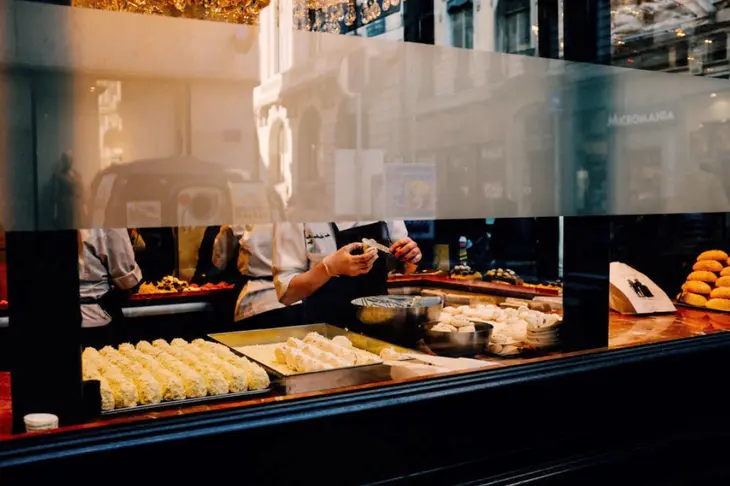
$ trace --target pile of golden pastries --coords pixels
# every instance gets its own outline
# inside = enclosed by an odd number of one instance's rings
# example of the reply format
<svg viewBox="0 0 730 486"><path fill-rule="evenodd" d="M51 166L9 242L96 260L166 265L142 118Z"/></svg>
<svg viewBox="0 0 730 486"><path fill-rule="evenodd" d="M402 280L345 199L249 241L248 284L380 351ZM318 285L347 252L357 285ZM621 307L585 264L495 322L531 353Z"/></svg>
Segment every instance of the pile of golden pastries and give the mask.
<svg viewBox="0 0 730 486"><path fill-rule="evenodd" d="M730 256L722 250L709 250L700 254L685 282L682 287L682 292L680 296L680 301L689 305L723 311L730 311Z"/></svg>

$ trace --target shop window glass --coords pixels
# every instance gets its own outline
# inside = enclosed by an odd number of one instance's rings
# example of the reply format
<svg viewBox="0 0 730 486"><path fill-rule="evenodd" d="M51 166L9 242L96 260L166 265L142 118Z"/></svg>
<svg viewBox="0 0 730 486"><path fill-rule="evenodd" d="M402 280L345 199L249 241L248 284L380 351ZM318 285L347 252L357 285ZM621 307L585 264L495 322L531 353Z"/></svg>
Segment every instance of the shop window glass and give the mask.
<svg viewBox="0 0 730 486"><path fill-rule="evenodd" d="M398 36L397 16L381 19L378 14L398 8L398 0L355 3L356 8L307 10L296 32L282 33L283 2L276 2L254 43L257 52L248 57L231 38L244 37L246 30L208 30L220 56L190 48L183 51L203 67L201 72L183 72L172 87L147 64L119 75L146 78L140 87L126 81L80 82L78 112L60 110L64 92L38 72L31 84L34 109L27 137L48 161L68 139L83 147L79 160L92 172L129 170L133 175L112 178L107 215L126 227L144 277L122 310L135 318L152 309L130 339L202 338L223 328L247 331L294 322L303 305L283 307L278 272L274 231L284 227L284 218L302 226L293 245L302 256L295 271L315 266L337 281L329 265L340 234L377 215L394 219L380 229L378 243L393 243L409 234L423 251L418 274L384 253L376 293L440 297L450 310L435 316L443 332L455 332L465 321L492 324L498 338L469 353L487 363L494 359L505 366L563 357L565 351L591 351L722 332L724 320L704 309L700 320L693 321L685 306L700 302L718 288L693 284L690 293L687 279L701 251L730 246L727 218L722 213L658 214L687 193L712 203L726 197L730 104L720 84L697 85L692 78L630 76L652 74L494 53L530 53L540 28L570 29L576 26L530 25L534 10L516 2L500 6L448 1L447 24L436 29L439 15L422 15L419 39L451 38L448 48L368 41L368 36ZM723 75L727 38L718 26L726 10L723 3L616 0L595 2L598 20L611 17L611 26L597 26L596 50L612 41L608 65L685 73L697 59L699 74ZM598 299L599 344L555 331L567 305L581 305L580 298L564 299L563 276L604 282L610 261L623 262L646 275L679 305L676 313L644 317L609 309L607 290ZM427 351L429 334L381 337L390 343ZM277 363L300 372L344 363L338 358L316 363L300 358ZM596 267L576 268L576 242L602 256ZM252 249L259 236L270 253L260 267L237 282L256 254ZM258 75L256 56L282 76L272 83ZM122 128L136 123L131 140L114 140L105 128ZM497 21L491 32L478 32L477 16L494 14ZM267 293L269 300L260 306L237 296L245 291ZM193 200L192 187L199 194L215 194L215 211ZM475 50L456 54L470 64L438 64L442 58L453 61L454 47ZM438 103L425 103L409 91L417 84ZM481 84L453 85L454 69L462 79L481 76ZM365 331L368 323L342 320L330 324ZM201 161L215 149L231 155L231 160ZM264 314L282 309L292 313L273 324ZM139 169L149 157L157 167L153 176ZM718 279L729 260L714 256L715 267ZM419 64L403 62L403 53L419 52ZM343 68L341 51L353 52L353 64ZM349 239L358 244L374 235L355 232ZM629 289L647 299L644 282ZM534 331L537 321L547 325L546 337ZM218 252L229 254L219 265L211 265ZM589 318L578 328L584 332L596 324ZM348 38L306 31L357 34ZM616 214L591 225L589 217ZM281 389L261 401L279 401ZM387 372L375 382L394 384ZM347 360L352 354L327 344ZM273 200L284 208L272 217ZM190 68L182 61L165 69ZM188 309L182 318L169 309ZM0 301L7 286L0 278ZM605 236L611 243L592 245ZM137 151L140 160L125 160ZM679 169L698 169L685 175Z"/></svg>
<svg viewBox="0 0 730 486"><path fill-rule="evenodd" d="M473 31L474 27L473 10L473 4L468 2L460 7L452 9L449 13L452 24L452 28L451 33L453 46L468 49L473 48Z"/></svg>

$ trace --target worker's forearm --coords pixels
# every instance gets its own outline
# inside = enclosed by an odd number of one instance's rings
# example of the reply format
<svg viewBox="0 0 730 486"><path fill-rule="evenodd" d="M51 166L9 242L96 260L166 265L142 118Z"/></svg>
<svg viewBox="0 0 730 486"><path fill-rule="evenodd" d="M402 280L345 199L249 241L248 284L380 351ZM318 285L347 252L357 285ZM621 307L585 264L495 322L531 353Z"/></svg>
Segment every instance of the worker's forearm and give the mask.
<svg viewBox="0 0 730 486"><path fill-rule="evenodd" d="M280 300L284 305L290 305L300 301L308 297L318 290L331 279L323 263L319 263L311 269L294 277L290 282L287 290Z"/></svg>

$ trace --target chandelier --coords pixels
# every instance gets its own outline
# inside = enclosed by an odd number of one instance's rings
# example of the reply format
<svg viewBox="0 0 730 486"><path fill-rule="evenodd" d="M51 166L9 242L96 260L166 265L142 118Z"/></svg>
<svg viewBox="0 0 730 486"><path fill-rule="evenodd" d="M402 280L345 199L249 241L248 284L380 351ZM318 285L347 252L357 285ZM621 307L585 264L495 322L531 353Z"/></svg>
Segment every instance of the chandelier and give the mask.
<svg viewBox="0 0 730 486"><path fill-rule="evenodd" d="M344 26L347 30L357 24L366 25L380 18L382 14L393 8L397 8L402 0L345 0L294 0L293 11L295 27L302 30L340 34Z"/></svg>
<svg viewBox="0 0 730 486"><path fill-rule="evenodd" d="M269 4L271 0L72 0L72 6L93 8L105 10L164 15L166 16L218 21L241 24L257 25L260 11Z"/></svg>

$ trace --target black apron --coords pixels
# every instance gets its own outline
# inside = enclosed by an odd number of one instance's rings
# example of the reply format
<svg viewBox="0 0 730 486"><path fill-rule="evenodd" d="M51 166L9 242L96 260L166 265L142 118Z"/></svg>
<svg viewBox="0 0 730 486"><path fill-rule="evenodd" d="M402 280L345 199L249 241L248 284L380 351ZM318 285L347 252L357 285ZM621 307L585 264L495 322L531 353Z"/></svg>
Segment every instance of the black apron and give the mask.
<svg viewBox="0 0 730 486"><path fill-rule="evenodd" d="M364 330L356 319L355 308L351 303L355 298L387 294L387 287L388 265L386 255L380 255L370 272L356 277L341 276L332 278L322 287L303 302L305 323L326 323L341 327L347 327L358 331ZM352 243L361 242L363 238L369 238L388 246L392 244L387 224L382 221L341 231L337 229L336 224L330 225L338 249Z"/></svg>
<svg viewBox="0 0 730 486"><path fill-rule="evenodd" d="M121 290L112 289L102 296L98 298L80 298L80 305L98 305L111 317L111 322L105 325L101 326L82 328L82 339L84 346L91 346L96 348L100 348L106 345L117 345L129 340L123 322L124 318L122 310L123 303L127 300L127 294Z"/></svg>

